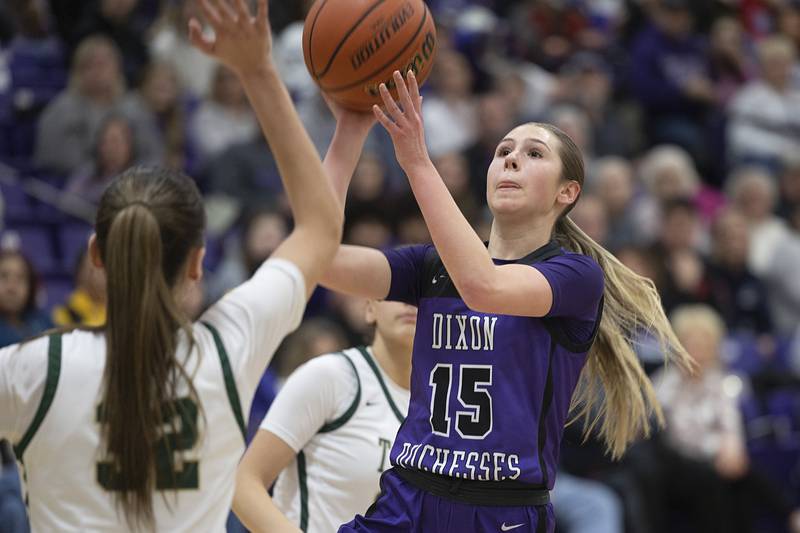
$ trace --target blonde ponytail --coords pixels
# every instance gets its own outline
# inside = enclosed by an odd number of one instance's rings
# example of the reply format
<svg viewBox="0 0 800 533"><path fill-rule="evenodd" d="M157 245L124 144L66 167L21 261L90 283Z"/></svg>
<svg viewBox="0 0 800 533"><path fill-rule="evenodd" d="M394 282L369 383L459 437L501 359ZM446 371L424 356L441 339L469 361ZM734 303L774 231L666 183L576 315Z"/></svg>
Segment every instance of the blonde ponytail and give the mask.
<svg viewBox="0 0 800 533"><path fill-rule="evenodd" d="M613 458L620 457L632 441L641 436L650 436L652 417L663 426L663 415L652 385L632 347L648 334L657 340L667 361L672 361L689 370L692 366L690 357L678 341L663 310L659 295L652 281L636 274L583 232L568 216L562 216L555 226L555 237L564 248L593 258L604 272L605 286L604 294L605 304L598 335L590 351L571 404L573 420L583 419L586 436L596 429Z"/></svg>

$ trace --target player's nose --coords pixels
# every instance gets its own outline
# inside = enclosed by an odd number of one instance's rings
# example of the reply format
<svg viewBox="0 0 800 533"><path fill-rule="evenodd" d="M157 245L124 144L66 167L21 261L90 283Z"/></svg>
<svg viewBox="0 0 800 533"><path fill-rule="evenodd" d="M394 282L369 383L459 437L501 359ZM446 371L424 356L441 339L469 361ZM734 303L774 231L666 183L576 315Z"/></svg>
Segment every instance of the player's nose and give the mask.
<svg viewBox="0 0 800 533"><path fill-rule="evenodd" d="M504 168L507 170L518 170L519 166L516 151L512 151L506 155L504 161Z"/></svg>

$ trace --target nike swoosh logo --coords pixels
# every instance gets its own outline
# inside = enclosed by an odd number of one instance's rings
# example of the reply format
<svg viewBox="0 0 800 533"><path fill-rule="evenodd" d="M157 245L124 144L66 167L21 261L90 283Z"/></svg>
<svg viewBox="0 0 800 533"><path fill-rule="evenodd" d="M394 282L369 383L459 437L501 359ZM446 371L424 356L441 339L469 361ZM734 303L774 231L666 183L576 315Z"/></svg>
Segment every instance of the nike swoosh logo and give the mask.
<svg viewBox="0 0 800 533"><path fill-rule="evenodd" d="M504 523L501 526L501 531L505 532L511 530L516 529L525 525L524 523L508 526Z"/></svg>

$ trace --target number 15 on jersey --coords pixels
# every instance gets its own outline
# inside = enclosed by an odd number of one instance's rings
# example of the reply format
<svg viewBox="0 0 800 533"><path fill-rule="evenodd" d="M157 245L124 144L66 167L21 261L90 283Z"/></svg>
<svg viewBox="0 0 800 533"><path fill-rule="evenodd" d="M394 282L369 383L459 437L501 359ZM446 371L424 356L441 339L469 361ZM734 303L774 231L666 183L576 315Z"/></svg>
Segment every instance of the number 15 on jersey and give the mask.
<svg viewBox="0 0 800 533"><path fill-rule="evenodd" d="M429 379L429 384L432 389L430 409L431 414L430 421L432 433L449 438L451 429L450 404L451 391L454 384L454 376L457 377L457 398L462 408L456 411L455 429L463 439L479 440L485 438L492 430L493 419L491 390L492 380L492 365L438 363L432 370Z"/></svg>

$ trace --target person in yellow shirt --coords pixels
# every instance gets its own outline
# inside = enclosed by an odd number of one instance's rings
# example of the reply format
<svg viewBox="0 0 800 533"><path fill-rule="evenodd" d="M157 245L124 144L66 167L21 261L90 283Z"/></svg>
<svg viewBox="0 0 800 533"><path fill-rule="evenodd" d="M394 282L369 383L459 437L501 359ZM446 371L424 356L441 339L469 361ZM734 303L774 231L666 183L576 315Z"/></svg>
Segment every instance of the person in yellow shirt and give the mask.
<svg viewBox="0 0 800 533"><path fill-rule="evenodd" d="M75 289L69 296L64 304L56 307L53 311L52 316L53 322L58 326L86 326L91 327L104 325L106 321L106 281L103 271L93 265L84 250L77 262L75 276Z"/></svg>

